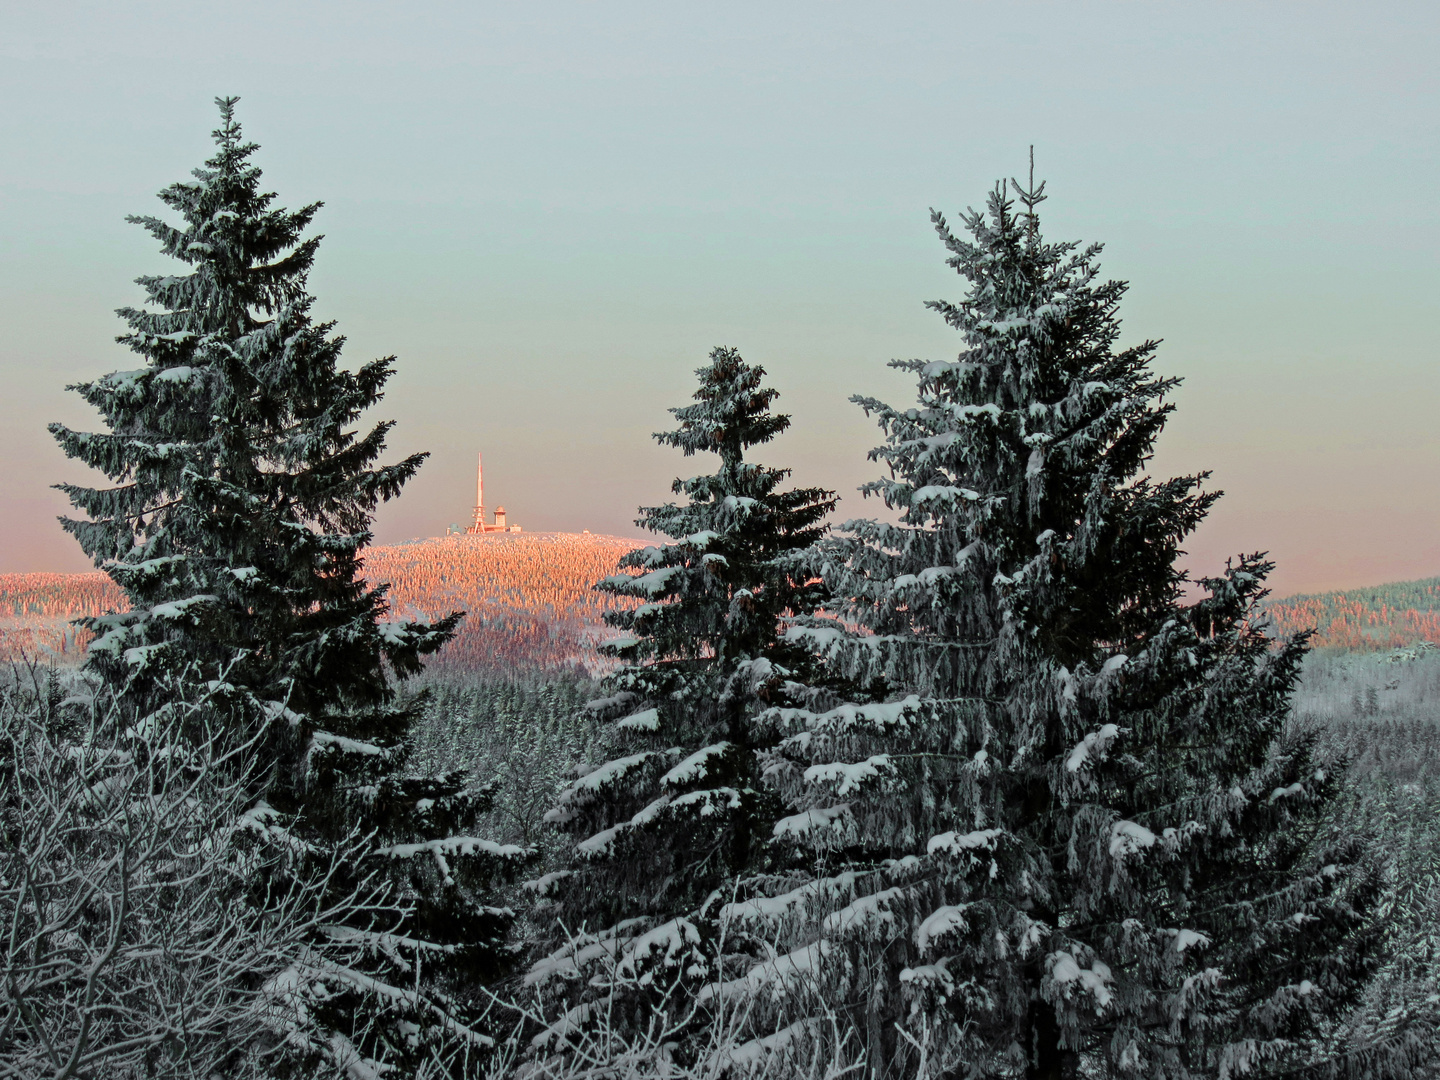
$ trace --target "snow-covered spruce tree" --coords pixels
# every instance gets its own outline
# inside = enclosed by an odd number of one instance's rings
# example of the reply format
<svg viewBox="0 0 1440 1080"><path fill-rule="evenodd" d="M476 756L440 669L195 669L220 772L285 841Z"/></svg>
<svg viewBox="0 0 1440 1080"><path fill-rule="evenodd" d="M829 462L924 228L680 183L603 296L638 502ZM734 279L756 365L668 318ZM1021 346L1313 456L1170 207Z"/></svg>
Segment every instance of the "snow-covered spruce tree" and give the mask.
<svg viewBox="0 0 1440 1080"><path fill-rule="evenodd" d="M671 410L680 427L654 437L689 456L710 451L720 458L717 472L674 482L685 503L643 509L637 523L671 542L635 550L620 561L624 573L605 579L597 588L642 602L605 618L626 634L603 647L624 665L604 680L605 696L588 707L608 724L605 743L614 756L564 789L550 816L576 843L570 867L539 882L549 901L542 910L561 927L610 942L608 955L644 982L654 967L697 975L705 968L703 944L736 875L754 868L770 836L778 805L760 782L752 717L769 702L780 701L807 653L783 640L784 619L816 610L819 582L808 580L796 558L821 536L834 495L818 488L780 489L790 472L745 461L749 448L768 442L788 427L790 418L769 411L777 392L762 385L764 369L746 364L734 349L716 347L699 376L695 404ZM574 970L571 943L533 969L535 978Z"/></svg>
<svg viewBox="0 0 1440 1080"><path fill-rule="evenodd" d="M226 689L236 725L268 725L256 797L267 820L323 850L358 832L375 834L377 854L413 914L378 944L379 974L405 990L392 996L403 1028L426 1012L416 998L418 956L402 942L424 945L423 990L463 998L469 983L501 966L510 914L482 902L485 883L524 853L465 835L484 806L459 773L419 778L406 773L407 731L417 704L398 695L396 684L453 635L459 612L433 623L387 620L386 590L360 576L371 516L379 501L395 496L426 455L378 466L391 422L356 432L358 417L379 401L394 358L373 361L352 372L339 367L343 339L312 319L307 280L320 237L302 238L320 203L293 212L274 207L228 99L221 99L216 154L188 180L165 188L159 198L183 220L178 227L156 217L135 218L186 271L138 278L155 310L121 309L130 331L119 339L145 364L74 387L102 416L109 431L83 434L56 423L50 428L66 452L111 477L110 488L61 487L88 518L63 522L85 550L126 592L132 610L84 621L96 635L88 661L139 710L163 708L173 678L194 678ZM312 1014L328 1018L342 1050L363 978L333 971ZM394 1025L367 1022L361 1057L395 1059L408 1053Z"/></svg>
<svg viewBox="0 0 1440 1080"><path fill-rule="evenodd" d="M820 558L838 622L813 621L792 631L855 685L888 688L867 698L817 692L805 708L774 708L759 718L776 740L765 774L791 806L774 839L808 861L778 889L772 878L725 909L731 931L784 942L778 954L717 988L724 997L750 1001L766 1049L806 1031L806 1017L786 1007L786 986L816 980L868 1031L874 1076L1184 1077L1284 1074L1305 1066L1310 1039L1353 998L1366 977L1364 909L1376 883L1352 839L1327 827L1326 807L1338 781L1314 760L1312 739L1286 722L1305 640L1272 641L1256 618L1270 562L1250 555L1192 587L1176 564L1180 544L1216 500L1197 476L1156 482L1143 475L1176 382L1151 372L1155 341L1119 349L1121 283L1099 279L1098 248L1043 242L1036 213L1042 191L1018 186L1020 210L1001 186L957 237L938 213L933 222L969 292L962 302L931 304L964 338L955 362L895 361L918 378L919 403L904 409L856 398L887 436L871 454L890 474L863 489L881 496L898 520L849 522Z"/></svg>

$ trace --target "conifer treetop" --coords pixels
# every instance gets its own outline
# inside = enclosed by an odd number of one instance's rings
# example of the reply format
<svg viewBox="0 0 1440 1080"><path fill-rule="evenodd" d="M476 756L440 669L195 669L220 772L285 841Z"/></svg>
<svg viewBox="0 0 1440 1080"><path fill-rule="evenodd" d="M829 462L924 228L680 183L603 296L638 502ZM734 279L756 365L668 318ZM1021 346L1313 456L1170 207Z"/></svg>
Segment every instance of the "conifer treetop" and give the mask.
<svg viewBox="0 0 1440 1080"><path fill-rule="evenodd" d="M711 451L720 455L724 467L733 470L739 465L747 448L768 442L789 427L789 415L770 413L770 407L779 392L762 385L765 374L763 367L747 365L735 348L718 347L711 352L711 364L695 371L701 385L693 395L697 404L669 409L682 424L678 430L656 434L654 438L662 444L677 447L688 457L698 452Z"/></svg>
<svg viewBox="0 0 1440 1080"><path fill-rule="evenodd" d="M1100 277L1099 246L1046 242L1038 225L1043 186L998 185L958 236L938 211L931 218L965 290L962 300L929 303L962 337L955 361L894 361L917 377L917 403L904 408L857 396L885 436L871 455L887 473L864 487L896 512L896 521L849 521L815 558L835 616L801 620L786 637L807 644L836 678L754 718L767 787L786 804L770 840L779 872L754 877L725 912L733 935L766 959L716 991L754 1011L757 1039L808 1021L784 1004L789 979L816 978L869 1024L871 1066L957 1074L1069 1080L1089 1073L1167 1079L1223 1075L1239 1057L1282 1073L1304 1057L1294 1037L1314 1034L1352 998L1366 974L1364 913L1375 881L1354 838L1326 832L1326 808L1337 790L1335 772L1315 760L1314 740L1288 726L1288 705L1306 640L1271 641L1258 620L1269 560L1246 555L1187 595L1180 546L1219 495L1201 490L1205 474L1154 481L1145 472L1177 382L1152 371L1156 341L1123 346L1118 311L1126 285Z"/></svg>
<svg viewBox="0 0 1440 1080"><path fill-rule="evenodd" d="M323 236L301 238L324 203L317 201L292 212L272 207L276 193L260 191L261 170L248 160L260 147L242 140L241 126L233 114L238 97L219 97L221 126L212 132L218 152L192 174L195 180L175 182L158 193L162 202L181 215L189 228L179 229L152 215L128 215L126 221L143 226L160 244L163 253L197 268L194 276L147 275L137 279L151 301L168 311L148 316L127 307L118 312L140 332L158 335L191 329L197 319L218 331L224 327L237 337L257 326L257 315L269 316L304 297L306 279Z"/></svg>
<svg viewBox="0 0 1440 1080"><path fill-rule="evenodd" d="M221 125L212 133L218 149L189 180L166 187L159 196L183 221L178 227L154 216L133 216L188 273L139 277L149 304L117 311L129 330L117 340L146 361L140 370L116 372L73 387L102 414L109 431L92 434L50 425L65 452L106 473L117 486L59 485L87 518L61 520L87 553L131 595L132 611L93 621L99 637L94 659L129 657L116 671L172 659L226 666L243 683L299 712L380 705L392 697L382 666L360 658L383 656L402 677L448 636L455 623L384 625L385 591L359 580L359 553L371 539L370 518L379 502L395 496L428 455L418 454L380 465L391 421L356 430L361 415L380 401L395 358L377 359L352 372L339 366L344 339L310 317L313 301L306 283L321 236L304 237L321 203L292 212L276 206L234 115L235 98L220 98Z"/></svg>

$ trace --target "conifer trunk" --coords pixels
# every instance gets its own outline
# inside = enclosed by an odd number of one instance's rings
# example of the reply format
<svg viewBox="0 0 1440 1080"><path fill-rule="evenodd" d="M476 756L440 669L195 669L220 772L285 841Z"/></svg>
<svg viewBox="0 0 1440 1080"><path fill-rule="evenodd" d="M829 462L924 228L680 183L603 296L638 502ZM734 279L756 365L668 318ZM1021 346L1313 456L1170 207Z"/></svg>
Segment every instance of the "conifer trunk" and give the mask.
<svg viewBox="0 0 1440 1080"><path fill-rule="evenodd" d="M1030 1060L1027 1067L1026 1080L1072 1080L1075 1069L1065 1069L1067 1055L1063 1054L1060 1047L1060 1033L1053 1009L1037 995L1032 1000L1028 1022L1030 1037Z"/></svg>

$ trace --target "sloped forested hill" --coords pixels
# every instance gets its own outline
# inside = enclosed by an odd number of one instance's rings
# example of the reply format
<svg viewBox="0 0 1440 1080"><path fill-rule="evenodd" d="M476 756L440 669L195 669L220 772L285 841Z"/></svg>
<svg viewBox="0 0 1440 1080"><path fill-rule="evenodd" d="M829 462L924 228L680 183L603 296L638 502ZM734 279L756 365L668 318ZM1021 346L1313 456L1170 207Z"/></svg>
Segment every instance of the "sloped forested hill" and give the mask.
<svg viewBox="0 0 1440 1080"><path fill-rule="evenodd" d="M590 534L498 534L478 536L449 536L369 549L364 563L367 580L389 582L393 617L438 616L457 609L469 612L458 635L430 665L438 668L501 672L591 664L604 611L628 601L593 591L593 583L615 572L620 555L638 545L638 541ZM0 574L0 658L76 662L82 657L86 635L69 624L76 617L124 608L126 599L104 574Z"/></svg>
<svg viewBox="0 0 1440 1080"><path fill-rule="evenodd" d="M371 548L366 557L366 578L390 583L394 614L435 617L457 608L470 612L458 637L434 663L447 668L504 671L558 666L591 659L603 612L619 603L615 597L593 591L593 583L614 572L619 557L640 541L588 534L542 533L503 533L481 536L451 536ZM1316 647L1374 652L1429 641L1440 645L1440 576L1421 580L1271 600L1266 607L1279 635L1314 627ZM69 625L72 618L124 607L123 593L103 574L24 573L0 575L0 658L36 657L74 663L82 655L85 637Z"/></svg>
<svg viewBox="0 0 1440 1080"><path fill-rule="evenodd" d="M1400 647L1424 641L1440 644L1440 577L1281 599L1270 602L1268 609L1278 632L1285 635L1312 628L1317 631L1313 645L1360 651L1372 651Z"/></svg>
<svg viewBox="0 0 1440 1080"><path fill-rule="evenodd" d="M603 630L602 613L622 604L614 596L593 590L596 581L615 573L620 557L640 542L608 536L554 533L518 534L500 533L480 536L458 535L370 549L364 564L367 580L389 582L392 617L438 617L456 609L469 612L456 637L427 667L497 672L566 666L577 662L588 665L594 658L594 642Z"/></svg>
<svg viewBox="0 0 1440 1080"><path fill-rule="evenodd" d="M34 658L70 662L81 659L88 634L69 625L72 619L127 607L123 593L108 577L100 573L65 574L40 572L0 575L0 659Z"/></svg>

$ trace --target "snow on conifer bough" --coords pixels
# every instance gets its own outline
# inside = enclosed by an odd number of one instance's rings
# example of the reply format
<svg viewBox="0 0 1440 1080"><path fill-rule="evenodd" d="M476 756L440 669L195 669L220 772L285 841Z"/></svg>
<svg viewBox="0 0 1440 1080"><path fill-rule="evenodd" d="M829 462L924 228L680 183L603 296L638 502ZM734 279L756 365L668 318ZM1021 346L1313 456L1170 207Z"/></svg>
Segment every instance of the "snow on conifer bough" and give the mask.
<svg viewBox="0 0 1440 1080"><path fill-rule="evenodd" d="M1099 277L1098 248L1045 242L1039 230L1040 187L1000 186L957 236L938 212L933 223L968 291L961 301L929 303L964 341L955 362L895 361L917 378L918 404L904 409L857 397L886 437L872 455L888 473L864 487L898 515L898 522L851 521L816 554L833 617L801 620L792 635L812 638L832 677L807 708L769 708L756 721L774 732L764 774L795 812L777 825L775 846L793 859L788 869L756 877L734 908L751 933L806 950L866 1024L873 1069L904 1059L941 1075L968 1069L984 1074L1210 1076L1243 1057L1260 1073L1303 1066L1326 1025L1355 999L1369 972L1363 911L1375 881L1355 838L1322 832L1335 778L1312 759L1313 740L1286 725L1305 637L1273 643L1257 618L1269 562L1252 555L1198 584L1202 599L1186 604L1178 547L1218 498L1195 476L1155 482L1144 473L1177 381L1153 373L1154 341L1122 348L1117 311L1125 286ZM766 896L808 896L804 918ZM894 719L866 714L877 702L902 708ZM778 972L749 993L774 993ZM773 1024L799 1019L780 1003Z"/></svg>

